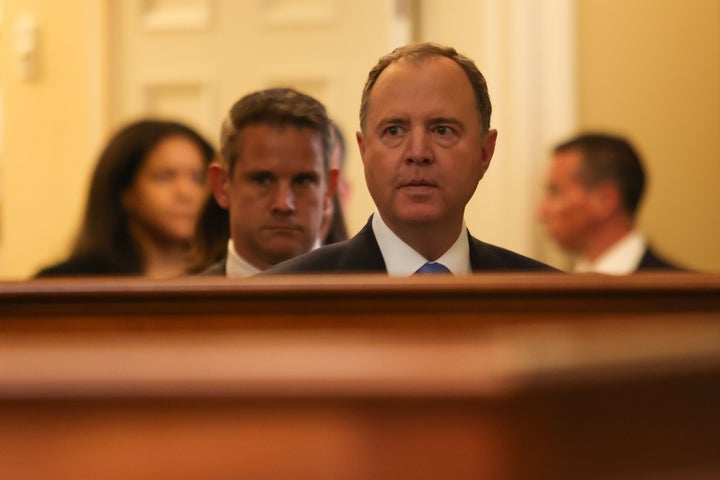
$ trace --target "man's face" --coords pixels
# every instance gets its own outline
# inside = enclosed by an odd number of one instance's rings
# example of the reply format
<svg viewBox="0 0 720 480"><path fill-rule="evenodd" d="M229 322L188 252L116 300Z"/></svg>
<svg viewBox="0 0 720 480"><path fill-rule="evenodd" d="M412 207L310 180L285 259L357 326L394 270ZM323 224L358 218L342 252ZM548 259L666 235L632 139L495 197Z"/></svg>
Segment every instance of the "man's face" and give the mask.
<svg viewBox="0 0 720 480"><path fill-rule="evenodd" d="M222 167L215 165L211 171L214 193L221 206L229 209L231 235L237 253L262 271L280 262L311 251L317 239L323 213L332 196L323 167L323 150L321 133L307 127L258 125L245 126L240 135L241 148L232 176Z"/></svg>
<svg viewBox="0 0 720 480"><path fill-rule="evenodd" d="M544 223L548 233L562 248L574 252L581 252L587 242L594 234L594 228L597 223L596 207L597 199L593 190L586 187L579 181L579 171L582 159L581 152L574 150L568 150L554 155L549 170L545 195L539 211L540 220Z"/></svg>
<svg viewBox="0 0 720 480"><path fill-rule="evenodd" d="M364 131L357 134L368 188L384 221L397 233L407 229L423 228L456 229L461 225L465 206L473 194L488 166L494 150L496 134L494 130L483 136L472 87L463 69L450 59L438 56L429 58L417 64L402 60L389 65L380 75L371 92Z"/></svg>

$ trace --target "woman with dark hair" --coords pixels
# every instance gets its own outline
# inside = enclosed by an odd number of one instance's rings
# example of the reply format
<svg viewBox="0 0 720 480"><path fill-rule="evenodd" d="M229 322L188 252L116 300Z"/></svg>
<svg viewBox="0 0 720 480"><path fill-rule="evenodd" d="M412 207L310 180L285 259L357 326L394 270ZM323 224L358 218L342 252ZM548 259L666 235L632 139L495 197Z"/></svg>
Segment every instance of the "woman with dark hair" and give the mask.
<svg viewBox="0 0 720 480"><path fill-rule="evenodd" d="M35 276L140 275L155 278L167 278L184 274L189 266L191 245L200 212L208 196L206 173L215 153L213 147L195 130L179 122L154 120L141 120L127 126L114 135L103 151L93 174L83 222L69 258L58 264L42 270Z"/></svg>

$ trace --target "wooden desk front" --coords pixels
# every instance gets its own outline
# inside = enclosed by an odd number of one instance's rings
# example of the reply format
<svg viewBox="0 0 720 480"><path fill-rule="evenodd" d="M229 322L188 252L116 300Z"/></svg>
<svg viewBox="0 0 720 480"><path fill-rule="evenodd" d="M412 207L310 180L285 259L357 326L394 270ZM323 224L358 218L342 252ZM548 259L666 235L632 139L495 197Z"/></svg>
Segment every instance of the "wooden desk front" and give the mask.
<svg viewBox="0 0 720 480"><path fill-rule="evenodd" d="M188 479L192 478L343 479L407 478L502 479L649 479L720 478L720 276L678 274L620 277L509 274L402 279L374 276L257 278L240 281L201 277L170 282L113 279L62 281L54 280L0 284L0 471L3 478Z"/></svg>

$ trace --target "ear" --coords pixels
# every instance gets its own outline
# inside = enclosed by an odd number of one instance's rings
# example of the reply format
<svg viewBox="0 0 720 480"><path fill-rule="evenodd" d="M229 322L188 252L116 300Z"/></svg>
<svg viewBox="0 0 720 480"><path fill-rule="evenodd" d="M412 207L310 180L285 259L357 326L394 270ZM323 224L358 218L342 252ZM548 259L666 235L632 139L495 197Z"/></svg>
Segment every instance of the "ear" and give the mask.
<svg viewBox="0 0 720 480"><path fill-rule="evenodd" d="M496 129L490 129L486 134L482 142L481 151L482 158L481 159L481 174L480 178L482 178L487 170L490 164L492 158L494 154L496 143L498 133Z"/></svg>
<svg viewBox="0 0 720 480"><path fill-rule="evenodd" d="M332 199L335 194L336 193L339 179L339 172L338 168L331 167L327 173L327 182L325 195L324 200L325 209L332 208Z"/></svg>
<svg viewBox="0 0 720 480"><path fill-rule="evenodd" d="M209 168L209 175L210 187L217 202L222 208L229 209L230 201L228 194L230 177L227 167L216 162L213 162Z"/></svg>
<svg viewBox="0 0 720 480"><path fill-rule="evenodd" d="M592 193L591 202L593 210L599 217L604 219L616 214L622 210L619 190L616 186L610 183L602 183L592 188Z"/></svg>
<svg viewBox="0 0 720 480"><path fill-rule="evenodd" d="M333 199L337 189L339 174L339 170L333 167L328 170L326 190L323 200L323 213L319 229L318 240L323 243L330 230L335 207Z"/></svg>
<svg viewBox="0 0 720 480"><path fill-rule="evenodd" d="M363 135L361 131L357 131L356 134L356 139L363 162L364 162L365 150L364 140Z"/></svg>

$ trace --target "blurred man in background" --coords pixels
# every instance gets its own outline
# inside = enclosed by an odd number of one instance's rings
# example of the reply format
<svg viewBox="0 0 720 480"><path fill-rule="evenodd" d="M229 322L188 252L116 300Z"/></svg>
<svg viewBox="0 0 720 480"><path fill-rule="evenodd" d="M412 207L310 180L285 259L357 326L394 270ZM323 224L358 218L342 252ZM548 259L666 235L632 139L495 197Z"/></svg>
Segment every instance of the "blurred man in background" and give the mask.
<svg viewBox="0 0 720 480"><path fill-rule="evenodd" d="M555 147L549 169L545 196L539 209L539 217L551 238L564 249L577 257L572 271L612 274L628 274L639 270L658 269L675 270L679 267L662 258L650 247L646 238L636 229L636 216L645 188L645 172L639 156L631 144L624 138L605 134L587 133L568 140Z"/></svg>

